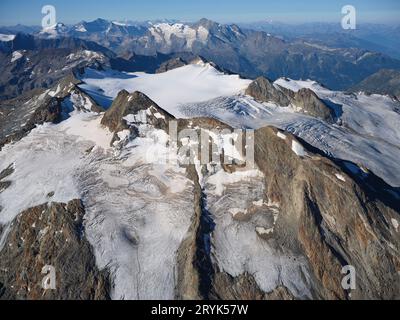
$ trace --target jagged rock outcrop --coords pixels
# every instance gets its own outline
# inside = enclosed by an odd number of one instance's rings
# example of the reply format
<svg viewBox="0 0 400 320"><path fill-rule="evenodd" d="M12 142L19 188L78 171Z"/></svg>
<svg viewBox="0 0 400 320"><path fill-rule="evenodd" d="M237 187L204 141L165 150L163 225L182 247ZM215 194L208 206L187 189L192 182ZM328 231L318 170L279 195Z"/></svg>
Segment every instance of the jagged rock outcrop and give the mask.
<svg viewBox="0 0 400 320"><path fill-rule="evenodd" d="M169 60L161 64L159 68L156 71L156 73L161 73L169 71L183 66L187 65L187 64L182 58L178 57Z"/></svg>
<svg viewBox="0 0 400 320"><path fill-rule="evenodd" d="M10 164L9 166L2 171L0 173L0 193L6 189L11 185L11 181L5 180L6 178L14 172L14 168L13 164ZM1 212L1 208L0 206L0 210ZM1 236L1 231L0 234Z"/></svg>
<svg viewBox="0 0 400 320"><path fill-rule="evenodd" d="M183 300L197 300L202 298L200 290L200 271L195 267L196 261L196 253L198 249L196 242L196 238L200 225L200 221L202 213L201 210L201 188L198 179L198 175L194 166L188 166L188 176L194 183L195 187L193 196L194 210L194 217L186 238L181 244L177 253L177 275L178 275L176 291L176 299Z"/></svg>
<svg viewBox="0 0 400 320"><path fill-rule="evenodd" d="M8 228L6 244L0 253L0 299L12 299L45 300L51 299L62 300L91 299L98 300L109 299L110 284L108 273L97 269L92 249L84 234L83 219L85 211L80 200L73 200L68 203L50 203L31 208L22 212ZM54 266L56 285L55 290L42 288L42 279L47 275L41 273L44 266Z"/></svg>
<svg viewBox="0 0 400 320"><path fill-rule="evenodd" d="M306 88L302 88L294 94L292 102L298 109L299 111L315 117L320 118L330 123L334 122L335 118L335 112L321 100L318 97L311 89Z"/></svg>
<svg viewBox="0 0 400 320"><path fill-rule="evenodd" d="M137 91L130 94L127 90L122 90L115 99L111 107L107 110L102 119L101 124L107 127L111 131L115 133L111 143L112 144L117 140L119 140L118 133L124 130L130 130L133 135L137 134L137 126L141 124L146 124L151 125L158 129L168 131L168 121L175 118L173 116L161 108L153 101L143 93Z"/></svg>
<svg viewBox="0 0 400 320"><path fill-rule="evenodd" d="M308 115L320 118L328 122L335 122L335 111L324 103L313 91L307 88L303 88L296 92L294 92L289 89L275 85L270 81L263 77L259 77L249 85L245 92L245 94L252 96L256 100L260 102L271 102L279 106L284 107L291 105L295 108L296 111L308 114Z"/></svg>
<svg viewBox="0 0 400 320"><path fill-rule="evenodd" d="M215 273L212 291L212 295L215 299L224 300L265 300L265 293L261 290L252 276L248 274L244 274L240 276L235 278L223 272Z"/></svg>
<svg viewBox="0 0 400 320"><path fill-rule="evenodd" d="M61 105L62 99L57 98L48 96L42 101L40 101L33 113L29 118L27 122L20 127L17 122L14 127L17 130L11 130L14 128L9 128L11 129L7 135L3 136L0 142L0 150L6 144L17 141L24 137L32 130L37 126L35 125L40 125L46 122L50 122L55 123L61 119L62 107ZM12 113L7 115L12 117ZM10 120L14 122L16 120Z"/></svg>
<svg viewBox="0 0 400 320"><path fill-rule="evenodd" d="M80 80L75 77L74 73L70 73L51 89L45 90L33 90L18 98L2 102L0 106L0 150L6 144L17 141L24 137L37 126L47 122L54 123L58 123L68 117L68 113L73 110L73 106L63 103L69 99L73 103L75 108L86 112L90 111L99 113L105 111L92 98L79 88Z"/></svg>
<svg viewBox="0 0 400 320"><path fill-rule="evenodd" d="M263 77L259 77L249 85L245 92L246 94L251 96L255 99L260 102L272 102L280 106L286 107L290 104L290 100L288 98L283 92L276 88L273 83L272 83L267 79Z"/></svg>

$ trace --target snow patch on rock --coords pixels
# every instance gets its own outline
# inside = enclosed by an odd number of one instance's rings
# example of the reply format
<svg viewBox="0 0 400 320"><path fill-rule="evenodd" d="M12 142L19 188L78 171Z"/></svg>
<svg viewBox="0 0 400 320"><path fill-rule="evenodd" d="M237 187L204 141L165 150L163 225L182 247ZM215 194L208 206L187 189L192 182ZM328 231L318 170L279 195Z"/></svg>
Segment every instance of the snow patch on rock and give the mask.
<svg viewBox="0 0 400 320"><path fill-rule="evenodd" d="M340 181L346 182L346 181L345 177L341 174L336 173L335 175L337 179L342 180Z"/></svg>
<svg viewBox="0 0 400 320"><path fill-rule="evenodd" d="M307 153L302 145L298 141L294 140L292 140L292 151L297 155L301 157L303 157L307 155Z"/></svg>
<svg viewBox="0 0 400 320"><path fill-rule="evenodd" d="M11 63L12 63L18 60L23 57L23 54L19 51L14 51L12 54Z"/></svg>
<svg viewBox="0 0 400 320"><path fill-rule="evenodd" d="M396 231L397 232L398 232L399 224L399 223L396 219L392 218L391 220L392 224Z"/></svg>

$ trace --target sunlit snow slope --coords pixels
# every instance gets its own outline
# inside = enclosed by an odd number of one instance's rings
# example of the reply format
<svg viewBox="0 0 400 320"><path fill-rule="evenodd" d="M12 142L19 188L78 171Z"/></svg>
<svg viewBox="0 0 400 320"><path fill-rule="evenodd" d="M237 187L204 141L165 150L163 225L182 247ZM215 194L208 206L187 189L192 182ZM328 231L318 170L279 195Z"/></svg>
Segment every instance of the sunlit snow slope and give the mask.
<svg viewBox="0 0 400 320"><path fill-rule="evenodd" d="M125 73L109 70L104 72L88 69L83 77L84 84L80 86L105 106L109 106L114 98L117 96L118 92L124 89L130 92L137 91L141 91L162 107L175 115L179 115L179 111L178 106L185 103L189 103L205 101L221 96L228 96L233 95L245 89L251 81L239 78L237 75L226 75L218 71L209 64L201 62L197 64L192 64L163 73L159 74L148 74L140 72L136 73Z"/></svg>

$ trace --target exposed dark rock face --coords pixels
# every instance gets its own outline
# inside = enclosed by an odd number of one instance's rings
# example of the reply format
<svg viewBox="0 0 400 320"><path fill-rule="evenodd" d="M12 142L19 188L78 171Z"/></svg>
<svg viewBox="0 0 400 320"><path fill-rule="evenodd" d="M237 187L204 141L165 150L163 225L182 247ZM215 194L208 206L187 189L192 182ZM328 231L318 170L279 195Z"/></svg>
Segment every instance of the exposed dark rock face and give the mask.
<svg viewBox="0 0 400 320"><path fill-rule="evenodd" d="M17 141L25 136L38 125L42 124L46 122L50 122L55 123L61 119L61 115L62 109L61 105L62 99L54 97L48 97L39 103L27 122L18 128L18 124L16 124L16 130L12 131L0 140L0 149L6 144Z"/></svg>
<svg viewBox="0 0 400 320"><path fill-rule="evenodd" d="M201 194L201 198L199 203L201 211L199 227L197 231L196 238L196 252L195 267L198 271L199 277L199 289L200 293L204 299L210 299L210 292L214 278L214 268L211 257L211 235L215 227L212 217L208 211L205 196L202 192Z"/></svg>
<svg viewBox="0 0 400 320"><path fill-rule="evenodd" d="M245 92L246 94L251 96L259 102L272 102L279 106L286 107L291 104L295 106L299 112L305 113L315 117L318 117L328 122L335 122L335 110L326 105L313 91L307 88L303 88L297 92L294 92L286 88L283 88L279 86L275 86L271 81L263 77L259 77L249 85Z"/></svg>
<svg viewBox="0 0 400 320"><path fill-rule="evenodd" d="M254 81L250 84L245 93L251 96L260 102L272 102L280 106L287 107L290 103L288 97L281 91L274 86L269 80L263 77L259 77Z"/></svg>
<svg viewBox="0 0 400 320"><path fill-rule="evenodd" d="M194 216L191 227L189 228L187 236L180 246L177 255L177 273L178 275L176 293L176 298L180 300L197 300L202 298L200 290L200 274L199 269L195 268L197 247L196 238L200 225L202 211L201 206L201 200L202 194L198 179L198 175L194 166L188 166L188 176L194 183L195 188L193 196L194 210Z"/></svg>
<svg viewBox="0 0 400 320"><path fill-rule="evenodd" d="M278 219L275 238L280 244L293 250L300 250L308 259L316 280L313 289L317 298L330 299L345 299L350 297L348 292L341 287L342 276L341 271L343 265L351 265L355 267L357 279L357 288L351 292L351 299L399 299L400 281L398 274L400 264L399 251L400 235L392 225L391 219L399 219L400 207L395 195L398 191L386 185L378 192L372 193L359 181L360 177L352 176L351 172L344 173L340 166L324 156L303 141L298 142L304 146L307 154L303 157L295 154L291 149L295 137L286 134L286 141L277 136L277 129L267 128L256 130L255 145L255 157L257 165L265 175L265 183L268 199L280 203L280 211L283 215ZM365 179L375 179L374 173L369 173L370 177Z"/></svg>
<svg viewBox="0 0 400 320"><path fill-rule="evenodd" d="M169 121L175 118L173 116L161 108L153 101L144 94L137 91L131 94L125 90L122 90L113 102L112 106L107 110L102 119L101 124L109 128L113 132L115 133L111 143L112 144L119 139L117 133L129 129L133 135L137 134L137 129L136 125L145 124L151 125L158 129L161 129L167 132ZM124 118L129 115L134 116L133 122L129 122Z"/></svg>
<svg viewBox="0 0 400 320"><path fill-rule="evenodd" d="M0 193L6 189L11 185L11 181L3 180L14 172L14 165L12 164L10 164L7 168L0 172ZM1 208L0 206L0 210L1 212ZM1 236L1 231L0 234Z"/></svg>
<svg viewBox="0 0 400 320"><path fill-rule="evenodd" d="M265 300L295 300L295 298L286 287L282 286L279 286L271 292L265 294Z"/></svg>
<svg viewBox="0 0 400 320"><path fill-rule="evenodd" d="M215 274L212 291L212 295L213 295L215 299L226 300L264 300L265 296L264 292L259 288L256 282L252 276L248 274L244 274L238 277L234 278L227 274L222 272Z"/></svg>
<svg viewBox="0 0 400 320"><path fill-rule="evenodd" d="M297 108L301 108L301 111L309 115L320 118L328 122L334 122L335 116L335 111L328 106L322 101L316 95L312 90L307 88L303 88L296 92L293 99L293 104L295 104Z"/></svg>
<svg viewBox="0 0 400 320"><path fill-rule="evenodd" d="M184 61L179 57L172 59L165 62L161 64L161 65L156 71L156 73L161 73L169 71L186 65L187 63Z"/></svg>
<svg viewBox="0 0 400 320"><path fill-rule="evenodd" d="M6 245L0 253L0 282L3 286L0 292L0 299L11 299L46 300L51 299L62 300L91 299L98 300L109 299L110 285L107 272L97 270L92 249L85 237L83 231L83 219L85 212L80 200L73 200L66 204L60 203L50 203L31 208L21 213L11 225L7 237ZM56 277L56 290L43 290L42 285L42 279L47 275L42 273L42 268L47 265L55 267Z"/></svg>
<svg viewBox="0 0 400 320"><path fill-rule="evenodd" d="M214 278L213 289L214 298L221 300L294 300L295 298L286 287L281 286L268 293L264 293L258 286L252 275L246 273L234 278L225 273L221 272L222 273L216 273Z"/></svg>

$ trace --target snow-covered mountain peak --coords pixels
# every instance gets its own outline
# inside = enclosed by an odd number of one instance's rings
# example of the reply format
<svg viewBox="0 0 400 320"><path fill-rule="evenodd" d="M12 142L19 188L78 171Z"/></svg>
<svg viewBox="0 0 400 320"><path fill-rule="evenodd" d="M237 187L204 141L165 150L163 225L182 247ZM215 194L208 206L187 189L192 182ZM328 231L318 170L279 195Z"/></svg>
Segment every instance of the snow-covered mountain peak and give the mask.
<svg viewBox="0 0 400 320"><path fill-rule="evenodd" d="M170 23L160 23L156 24L149 28L149 30L152 35L158 43L164 43L167 45L172 45L173 38L177 38L181 40L185 41L186 47L190 48L196 40L202 43L206 42L209 34L208 30L201 26L196 28L180 23L168 24Z"/></svg>
<svg viewBox="0 0 400 320"><path fill-rule="evenodd" d="M55 38L59 36L66 35L70 29L70 28L63 23L58 23L54 25L43 29L39 33L39 35L49 38Z"/></svg>

